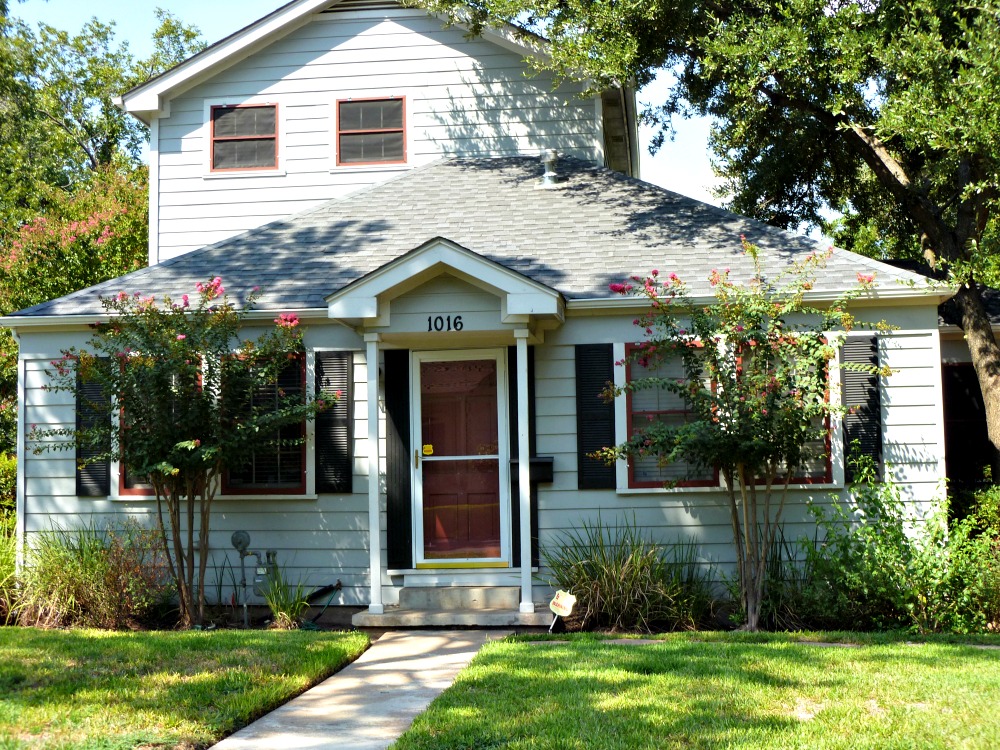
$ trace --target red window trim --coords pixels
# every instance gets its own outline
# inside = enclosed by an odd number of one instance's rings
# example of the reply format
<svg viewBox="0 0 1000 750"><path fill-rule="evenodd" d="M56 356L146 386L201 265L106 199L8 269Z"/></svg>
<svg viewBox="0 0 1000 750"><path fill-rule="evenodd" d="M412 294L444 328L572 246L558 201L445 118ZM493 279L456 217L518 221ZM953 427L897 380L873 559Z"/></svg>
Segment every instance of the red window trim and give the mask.
<svg viewBox="0 0 1000 750"><path fill-rule="evenodd" d="M271 495L301 495L306 493L307 449L306 440L300 445L301 457L300 481L298 485L282 487L234 487L229 484L229 471L227 467L223 472L220 483L220 494L224 496ZM306 359L304 353L300 353L291 356L299 362L302 391L304 396L306 392L307 376ZM307 423L305 419L301 423L303 439L306 435Z"/></svg>
<svg viewBox="0 0 1000 750"><path fill-rule="evenodd" d="M250 104L228 105L211 105L209 114L210 140L209 167L211 172L224 172L273 171L279 169L279 108L277 103L254 103ZM271 107L275 109L275 130L273 136L262 135L246 136L228 136L216 137L214 129L215 122L214 111L222 109L257 108L264 108ZM268 167L258 166L250 167L216 168L214 157L215 145L217 141L265 140L271 138L274 142L274 165Z"/></svg>
<svg viewBox="0 0 1000 750"><path fill-rule="evenodd" d="M665 482L657 481L636 481L634 474L634 462L628 461L628 487L640 489L651 488L659 489L664 487ZM713 468L713 479L679 481L671 485L677 487L720 487L719 472ZM636 413L632 408L632 393L628 392L626 396L626 410L627 436L632 437L634 424L633 418ZM642 345L629 342L626 346L626 382L632 382L632 364L631 355ZM677 410L661 410L653 412L637 412L643 416L668 414L673 415L689 413L685 408Z"/></svg>
<svg viewBox="0 0 1000 750"><path fill-rule="evenodd" d="M335 107L336 129L336 166L365 166L380 165L403 164L407 163L407 142L406 133L407 129L406 96L385 96L381 97L354 97L336 100ZM402 160L389 161L341 162L341 134L397 133L401 133L403 141L403 156ZM340 104L345 103L350 103L370 101L402 101L402 128L378 128L355 130L340 130Z"/></svg>

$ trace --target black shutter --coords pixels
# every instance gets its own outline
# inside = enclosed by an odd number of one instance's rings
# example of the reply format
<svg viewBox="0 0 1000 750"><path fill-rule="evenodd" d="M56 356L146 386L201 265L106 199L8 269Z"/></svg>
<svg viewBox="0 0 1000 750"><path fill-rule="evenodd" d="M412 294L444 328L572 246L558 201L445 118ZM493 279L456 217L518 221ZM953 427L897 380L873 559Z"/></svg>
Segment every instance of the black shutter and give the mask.
<svg viewBox="0 0 1000 750"><path fill-rule="evenodd" d="M384 355L384 377L386 424L387 561L390 569L408 569L413 567L412 548L412 511L410 455L410 399L409 350L385 350ZM377 363L369 363L368 367L377 367Z"/></svg>
<svg viewBox="0 0 1000 750"><path fill-rule="evenodd" d="M616 475L615 468L593 458L589 454L615 444L614 425L614 405L604 401L600 394L614 378L612 345L608 344L576 345L576 395L577 429L578 489L614 489L616 485Z"/></svg>
<svg viewBox="0 0 1000 750"><path fill-rule="evenodd" d="M880 391L880 375L844 368L842 372L842 386L843 404L847 410L844 419L845 480L850 483L855 478L851 458L859 455L871 457L875 465L878 477L882 478L882 464L883 454ZM846 363L855 363L873 366L879 366L877 340L875 336L851 336L846 339L841 351L841 362ZM855 440L859 445L853 447Z"/></svg>
<svg viewBox="0 0 1000 750"><path fill-rule="evenodd" d="M82 437L78 433L76 453L76 492L77 496L98 497L107 497L110 493L110 461L107 457L99 460L90 460L110 450L110 434L102 435L100 441L95 441L89 436ZM76 431L93 429L99 425L99 420L108 419L108 396L101 383L83 380L78 372L76 387Z"/></svg>
<svg viewBox="0 0 1000 750"><path fill-rule="evenodd" d="M510 439L510 458L518 460L518 432L517 347L508 347L508 392ZM520 509L517 464L512 463L511 480L512 566L520 567ZM535 377L535 366L534 347L528 346L528 404L529 426L529 457L534 458L536 454ZM530 483L530 510L532 566L539 566L538 537L538 498L537 480L533 477Z"/></svg>
<svg viewBox="0 0 1000 750"><path fill-rule="evenodd" d="M353 488L353 427L352 423L353 399L352 369L353 353L349 351L316 351L315 369L316 373L315 398L332 400L339 390L342 396L334 405L317 414L315 421L316 447L316 491L323 493L351 493Z"/></svg>

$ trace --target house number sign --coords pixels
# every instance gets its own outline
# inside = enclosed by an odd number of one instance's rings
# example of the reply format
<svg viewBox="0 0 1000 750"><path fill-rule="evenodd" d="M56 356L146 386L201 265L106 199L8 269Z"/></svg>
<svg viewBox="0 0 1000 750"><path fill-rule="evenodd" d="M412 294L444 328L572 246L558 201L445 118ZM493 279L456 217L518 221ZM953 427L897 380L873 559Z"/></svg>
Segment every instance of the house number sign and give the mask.
<svg viewBox="0 0 1000 750"><path fill-rule="evenodd" d="M448 315L444 316L440 315L432 316L427 317L427 332L459 331L463 330L464 326L462 319L462 315Z"/></svg>

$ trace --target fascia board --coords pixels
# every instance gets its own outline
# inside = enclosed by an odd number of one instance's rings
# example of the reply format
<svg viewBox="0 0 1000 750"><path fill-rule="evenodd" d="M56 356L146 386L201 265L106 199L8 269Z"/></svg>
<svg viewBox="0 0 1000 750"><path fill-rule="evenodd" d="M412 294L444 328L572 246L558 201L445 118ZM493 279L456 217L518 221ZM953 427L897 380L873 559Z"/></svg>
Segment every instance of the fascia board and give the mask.
<svg viewBox="0 0 1000 750"><path fill-rule="evenodd" d="M91 326L97 323L107 322L113 317L106 313L90 314L35 316L12 316L0 317L0 327L5 327L16 331L32 329L68 329ZM328 318L326 308L277 308L273 309L255 309L248 312L244 319L250 321L272 320L281 313L294 314L301 320L324 320Z"/></svg>
<svg viewBox="0 0 1000 750"><path fill-rule="evenodd" d="M903 304L924 302L937 305L953 296L957 290L950 287L937 289L877 288L851 301L852 305ZM631 297L617 298L587 298L569 299L566 303L567 311L617 311L621 312L649 308L649 303L645 298ZM839 294L821 292L806 295L806 300L811 303L820 304L833 302L839 299ZM712 295L691 296L690 304L698 306L712 303L716 298Z"/></svg>
<svg viewBox="0 0 1000 750"><path fill-rule="evenodd" d="M284 9L237 32L224 41L196 55L155 79L126 93L121 97L124 108L127 112L149 114L160 111L163 97L174 96L220 70L238 62L261 46L268 44L307 23L312 13L331 5L330 0L301 0L288 4Z"/></svg>

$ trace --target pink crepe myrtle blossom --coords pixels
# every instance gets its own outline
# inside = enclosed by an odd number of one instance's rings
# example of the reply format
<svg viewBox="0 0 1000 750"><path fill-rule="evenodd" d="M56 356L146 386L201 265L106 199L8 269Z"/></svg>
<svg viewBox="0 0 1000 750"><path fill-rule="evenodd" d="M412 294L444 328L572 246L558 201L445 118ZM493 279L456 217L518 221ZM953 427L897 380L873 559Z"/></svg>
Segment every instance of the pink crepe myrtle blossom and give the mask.
<svg viewBox="0 0 1000 750"><path fill-rule="evenodd" d="M176 336L176 340L181 341L185 340L186 338L186 334L179 334Z"/></svg>
<svg viewBox="0 0 1000 750"><path fill-rule="evenodd" d="M290 329L298 326L300 321L295 313L281 313L278 318L274 319L274 323L280 328Z"/></svg>

